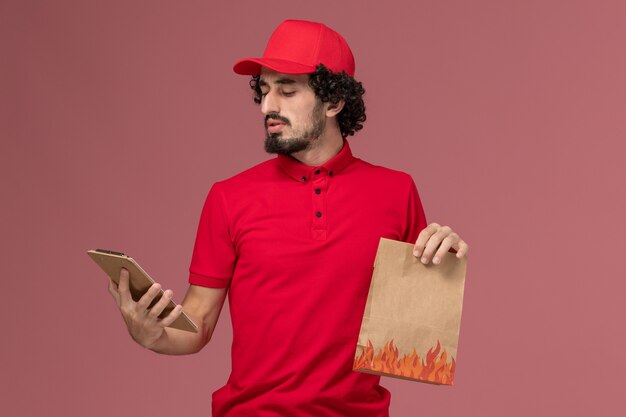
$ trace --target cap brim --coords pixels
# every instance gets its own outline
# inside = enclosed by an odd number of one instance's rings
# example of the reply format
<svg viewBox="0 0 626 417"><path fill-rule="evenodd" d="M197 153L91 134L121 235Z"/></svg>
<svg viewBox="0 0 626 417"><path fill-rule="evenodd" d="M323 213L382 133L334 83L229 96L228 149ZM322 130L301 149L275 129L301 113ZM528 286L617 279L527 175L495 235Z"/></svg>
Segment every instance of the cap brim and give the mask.
<svg viewBox="0 0 626 417"><path fill-rule="evenodd" d="M264 66L280 73L293 74L307 74L315 72L316 67L279 59L257 58L248 58L236 62L233 67L234 72L241 75L257 75L261 73L261 67Z"/></svg>

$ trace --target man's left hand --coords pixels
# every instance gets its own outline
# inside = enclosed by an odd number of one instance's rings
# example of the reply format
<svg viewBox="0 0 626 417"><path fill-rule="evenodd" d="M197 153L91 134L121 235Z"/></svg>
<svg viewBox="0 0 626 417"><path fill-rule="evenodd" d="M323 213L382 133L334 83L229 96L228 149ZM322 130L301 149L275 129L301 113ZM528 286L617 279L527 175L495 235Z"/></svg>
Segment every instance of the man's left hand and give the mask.
<svg viewBox="0 0 626 417"><path fill-rule="evenodd" d="M433 264L439 264L445 253L449 251L456 252L456 257L461 258L467 254L469 247L449 226L442 226L436 223L431 223L421 231L416 241L413 254L417 257L421 257L422 264L428 264L432 258Z"/></svg>

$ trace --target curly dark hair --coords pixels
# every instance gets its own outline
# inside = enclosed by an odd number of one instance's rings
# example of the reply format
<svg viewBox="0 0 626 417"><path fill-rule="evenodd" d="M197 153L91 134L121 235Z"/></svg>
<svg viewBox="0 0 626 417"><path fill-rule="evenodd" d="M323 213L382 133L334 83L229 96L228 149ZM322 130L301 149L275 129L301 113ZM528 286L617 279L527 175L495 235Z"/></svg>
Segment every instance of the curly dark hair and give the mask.
<svg viewBox="0 0 626 417"><path fill-rule="evenodd" d="M340 73L334 73L322 64L318 64L315 72L311 73L309 79L309 84L314 91L316 96L320 98L322 102L329 102L336 105L342 99L346 102L337 117L341 133L344 138L355 133L363 128L363 123L366 119L365 109L365 105L362 97L365 92L361 82L357 81L343 71ZM259 83L260 75L253 75L249 85L254 92L254 103L261 104L262 92Z"/></svg>

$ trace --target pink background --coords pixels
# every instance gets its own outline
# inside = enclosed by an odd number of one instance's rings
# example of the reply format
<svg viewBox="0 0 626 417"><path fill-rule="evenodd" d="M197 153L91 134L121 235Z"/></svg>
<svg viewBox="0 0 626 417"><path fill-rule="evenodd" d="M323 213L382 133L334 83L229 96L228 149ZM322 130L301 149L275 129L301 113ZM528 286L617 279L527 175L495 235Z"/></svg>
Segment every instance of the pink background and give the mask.
<svg viewBox="0 0 626 417"><path fill-rule="evenodd" d="M365 85L368 117L364 130L350 141L355 155L367 161L412 173L422 197L428 221L449 225L471 244L455 387L440 387L387 378L380 380L392 393L391 416L605 416L622 414L626 339L624 329L624 250L626 99L626 7L624 1L451 1L317 2L75 1L5 1L0 2L0 93L2 212L2 336L0 361L2 416L208 416L212 392L224 384L229 374L231 330L227 303L210 344L196 356L174 357L147 352L132 341L107 289L107 279L84 252L97 246L123 251L135 258L180 301L187 288L187 273L202 203L211 184L271 157L264 152L261 113L251 100L247 77L236 76L231 69L237 58L260 55L273 28L285 18L320 20L343 33L357 58L357 77Z"/></svg>

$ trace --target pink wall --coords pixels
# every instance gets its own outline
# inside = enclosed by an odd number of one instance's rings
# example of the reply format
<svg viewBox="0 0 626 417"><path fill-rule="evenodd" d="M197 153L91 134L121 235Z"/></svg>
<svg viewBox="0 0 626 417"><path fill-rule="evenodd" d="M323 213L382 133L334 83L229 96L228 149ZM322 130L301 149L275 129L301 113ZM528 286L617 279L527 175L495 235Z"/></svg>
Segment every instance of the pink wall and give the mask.
<svg viewBox="0 0 626 417"><path fill-rule="evenodd" d="M3 1L0 5L0 93L2 212L2 316L5 324L0 349L2 416L208 416L211 394L228 379L231 330L226 304L212 342L199 355L172 358L143 350L131 340L106 286L108 281L84 252L97 246L129 252L180 301L187 288L187 271L202 203L211 184L266 159L260 114L250 97L246 79L230 71L235 59L260 54L272 29L285 18L320 20L343 33L357 57L357 76L367 88L368 119L365 129L350 141L356 157L413 174L429 220L452 226L471 245L455 387L439 387L382 377L382 384L392 391L392 416L605 416L622 414L625 364L624 300L624 250L626 99L626 3L619 1L385 1L366 6L360 1L275 2L109 1Z"/></svg>

